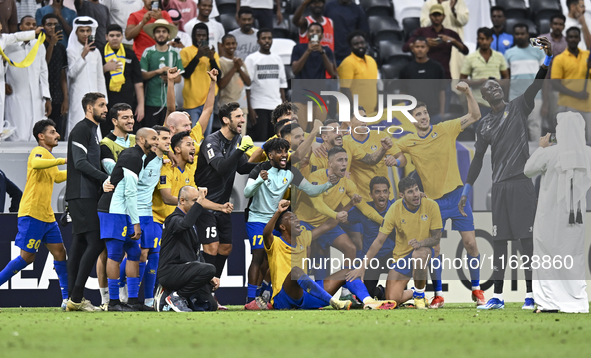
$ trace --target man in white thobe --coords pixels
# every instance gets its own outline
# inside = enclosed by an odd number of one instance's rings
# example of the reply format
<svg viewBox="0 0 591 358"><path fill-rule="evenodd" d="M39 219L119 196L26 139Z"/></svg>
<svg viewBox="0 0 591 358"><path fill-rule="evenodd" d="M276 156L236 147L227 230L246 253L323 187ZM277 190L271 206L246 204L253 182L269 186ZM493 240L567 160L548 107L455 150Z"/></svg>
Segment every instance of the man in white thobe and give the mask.
<svg viewBox="0 0 591 358"><path fill-rule="evenodd" d="M549 311L556 311L572 313L589 313L589 306L585 280L586 264L586 254L584 250L585 230L586 194L591 185L591 148L585 145L585 121L579 113L568 112L557 114L556 145L550 145L550 133L540 139L540 147L534 152L525 165L524 172L526 176L531 177L541 174L541 184L533 232L534 246L533 257L539 257L542 264L544 256L550 256L550 269L533 267L533 293L540 312Z"/></svg>
<svg viewBox="0 0 591 358"><path fill-rule="evenodd" d="M103 72L103 66L100 51L96 50L94 43L87 41L89 35L95 36L98 23L91 17L82 16L76 18L73 23L73 29L69 38L67 50L68 60L68 81L70 104L68 120L67 133L71 131L77 123L85 118L85 112L82 106L82 99L86 93L93 92L98 92L107 96L107 92ZM101 137L99 129L99 138Z"/></svg>
<svg viewBox="0 0 591 358"><path fill-rule="evenodd" d="M6 73L6 84L11 87L12 93L6 96L5 111L5 117L16 130L10 138L11 141L35 141L32 131L34 123L49 115L52 111L48 79L48 70L45 58L46 51L44 46L39 46L35 59L30 66L23 68L8 66ZM24 60L38 40L15 42L4 49L5 54L14 62L20 62ZM26 16L21 20L20 29L24 31L35 30L37 26L34 17Z"/></svg>
<svg viewBox="0 0 591 358"><path fill-rule="evenodd" d="M33 31L20 32L8 34L3 34L0 32L0 46L3 50L10 45L15 43L19 41L27 41L35 39L35 34L38 34L42 28L40 27ZM5 73L7 68L9 64L0 59L0 140L4 140L7 136L3 133L4 125L5 99ZM1 32L2 26L0 23L0 30Z"/></svg>

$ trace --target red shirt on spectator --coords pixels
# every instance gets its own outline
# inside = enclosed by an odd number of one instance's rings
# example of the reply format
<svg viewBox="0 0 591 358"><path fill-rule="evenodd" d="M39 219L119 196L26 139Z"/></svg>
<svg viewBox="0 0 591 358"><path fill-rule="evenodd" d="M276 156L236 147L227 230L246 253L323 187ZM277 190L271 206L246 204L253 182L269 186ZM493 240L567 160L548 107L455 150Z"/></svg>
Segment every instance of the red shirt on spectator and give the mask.
<svg viewBox="0 0 591 358"><path fill-rule="evenodd" d="M146 34L143 29L142 29L138 35L134 40L133 49L137 56L140 61L145 49L152 46L156 44L155 40ZM127 24L129 26L136 26L142 21L143 17L148 11L147 9L143 8L135 13L130 14ZM162 18L166 20L172 24L172 20L167 11L162 10ZM148 24L155 22L155 19L151 18Z"/></svg>
<svg viewBox="0 0 591 358"><path fill-rule="evenodd" d="M323 20L320 24L322 25L323 29L323 38L320 42L321 46L328 46L334 52L334 28L333 21L329 18L323 16ZM299 44L305 44L309 42L307 35L307 31L304 33L299 33ZM306 16L305 18L308 23L308 26L316 21L310 16Z"/></svg>

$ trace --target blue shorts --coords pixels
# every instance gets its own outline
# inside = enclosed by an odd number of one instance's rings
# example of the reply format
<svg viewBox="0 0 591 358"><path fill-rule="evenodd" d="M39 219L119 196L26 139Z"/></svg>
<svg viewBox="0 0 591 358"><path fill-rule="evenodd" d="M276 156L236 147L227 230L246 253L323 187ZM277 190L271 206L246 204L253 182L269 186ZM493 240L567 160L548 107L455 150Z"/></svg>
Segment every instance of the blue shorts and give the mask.
<svg viewBox="0 0 591 358"><path fill-rule="evenodd" d="M469 199L467 202L464 210L468 217L464 217L459 211L458 204L461 198L463 190L463 187L459 187L453 191L444 195L443 197L435 200L439 205L442 218L443 230L445 226L447 219L452 219L452 230L457 231L474 231L474 220L471 205Z"/></svg>
<svg viewBox="0 0 591 358"><path fill-rule="evenodd" d="M124 241L133 234L133 226L130 219L128 215L122 214L114 214L110 213L98 212L99 219L100 225L100 235L101 239L113 239L117 240Z"/></svg>
<svg viewBox="0 0 591 358"><path fill-rule="evenodd" d="M411 259L413 251L412 251L404 257L397 260L396 262L391 262L394 260L390 260L389 268L394 270L397 272L409 277L412 277L412 273L413 267ZM435 257L434 256L434 250L435 249L431 248L431 258Z"/></svg>
<svg viewBox="0 0 591 358"><path fill-rule="evenodd" d="M121 262L123 258L123 252L127 253L127 259L131 261L140 261L141 250L139 244L139 240L134 240L128 239L124 241L118 239L106 238L105 242L107 250L107 254L109 259L119 262Z"/></svg>
<svg viewBox="0 0 591 358"><path fill-rule="evenodd" d="M326 302L315 297L311 295L307 292L303 290L303 296L298 300L291 298L281 287L281 291L273 298L274 303L273 304L274 309L318 309L327 306Z"/></svg>
<svg viewBox="0 0 591 358"><path fill-rule="evenodd" d="M363 234L363 227L362 223L358 222L360 223L349 224L351 223L339 223L339 225L345 232L352 233L359 233Z"/></svg>
<svg viewBox="0 0 591 358"><path fill-rule="evenodd" d="M153 221L153 216L140 216L140 224L142 232L140 239L140 244L141 248L146 249L150 249L150 252L155 253L160 251L161 242L162 234L162 225Z"/></svg>
<svg viewBox="0 0 591 358"><path fill-rule="evenodd" d="M15 241L15 245L25 251L31 253L36 253L41 244L54 244L63 243L62 236L56 221L49 223L41 221L29 216L18 217L18 232Z"/></svg>
<svg viewBox="0 0 591 358"><path fill-rule="evenodd" d="M263 231L267 223L255 222L246 222L246 229L249 241L251 245L251 251L255 249L264 249L263 235Z"/></svg>
<svg viewBox="0 0 591 358"><path fill-rule="evenodd" d="M337 226L325 233L315 241L320 245L323 250L332 245L336 238L344 234L346 234L344 230L338 225ZM307 230L312 231L315 227L304 221L300 221L301 226L302 230Z"/></svg>

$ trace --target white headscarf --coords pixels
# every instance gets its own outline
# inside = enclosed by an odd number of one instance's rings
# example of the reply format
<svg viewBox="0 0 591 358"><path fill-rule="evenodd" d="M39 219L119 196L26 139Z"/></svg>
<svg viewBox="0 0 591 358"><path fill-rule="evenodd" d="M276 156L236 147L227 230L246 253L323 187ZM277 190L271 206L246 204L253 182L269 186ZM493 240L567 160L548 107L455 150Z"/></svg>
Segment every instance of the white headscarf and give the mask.
<svg viewBox="0 0 591 358"><path fill-rule="evenodd" d="M72 31L69 37L68 42L68 50L75 51L79 51L81 54L84 45L79 42L76 32L79 27L91 26L92 35L96 35L96 29L98 28L98 24L96 20L91 17L85 16L81 16L74 19Z"/></svg>
<svg viewBox="0 0 591 358"><path fill-rule="evenodd" d="M558 197L558 202L564 201L568 212L573 208L576 212L578 202L585 197L588 190L591 186L591 169L586 149L585 132L585 122L580 113L572 112L564 112L557 115L556 137L558 150L558 161L555 167L559 173L557 193ZM573 183L572 200L571 204L571 178Z"/></svg>

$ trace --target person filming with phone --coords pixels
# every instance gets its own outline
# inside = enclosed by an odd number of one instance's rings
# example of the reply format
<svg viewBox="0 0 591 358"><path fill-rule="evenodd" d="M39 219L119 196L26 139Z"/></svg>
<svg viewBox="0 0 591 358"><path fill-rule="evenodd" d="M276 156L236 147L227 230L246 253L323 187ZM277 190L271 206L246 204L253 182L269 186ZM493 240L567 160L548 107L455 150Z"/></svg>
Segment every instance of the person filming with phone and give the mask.
<svg viewBox="0 0 591 358"><path fill-rule="evenodd" d="M297 44L293 49L291 59L292 69L297 79L316 79L337 78L337 71L333 51L327 46L322 46L321 42L323 38L323 28L321 24L314 22L308 26L307 35L309 42L305 44Z"/></svg>

